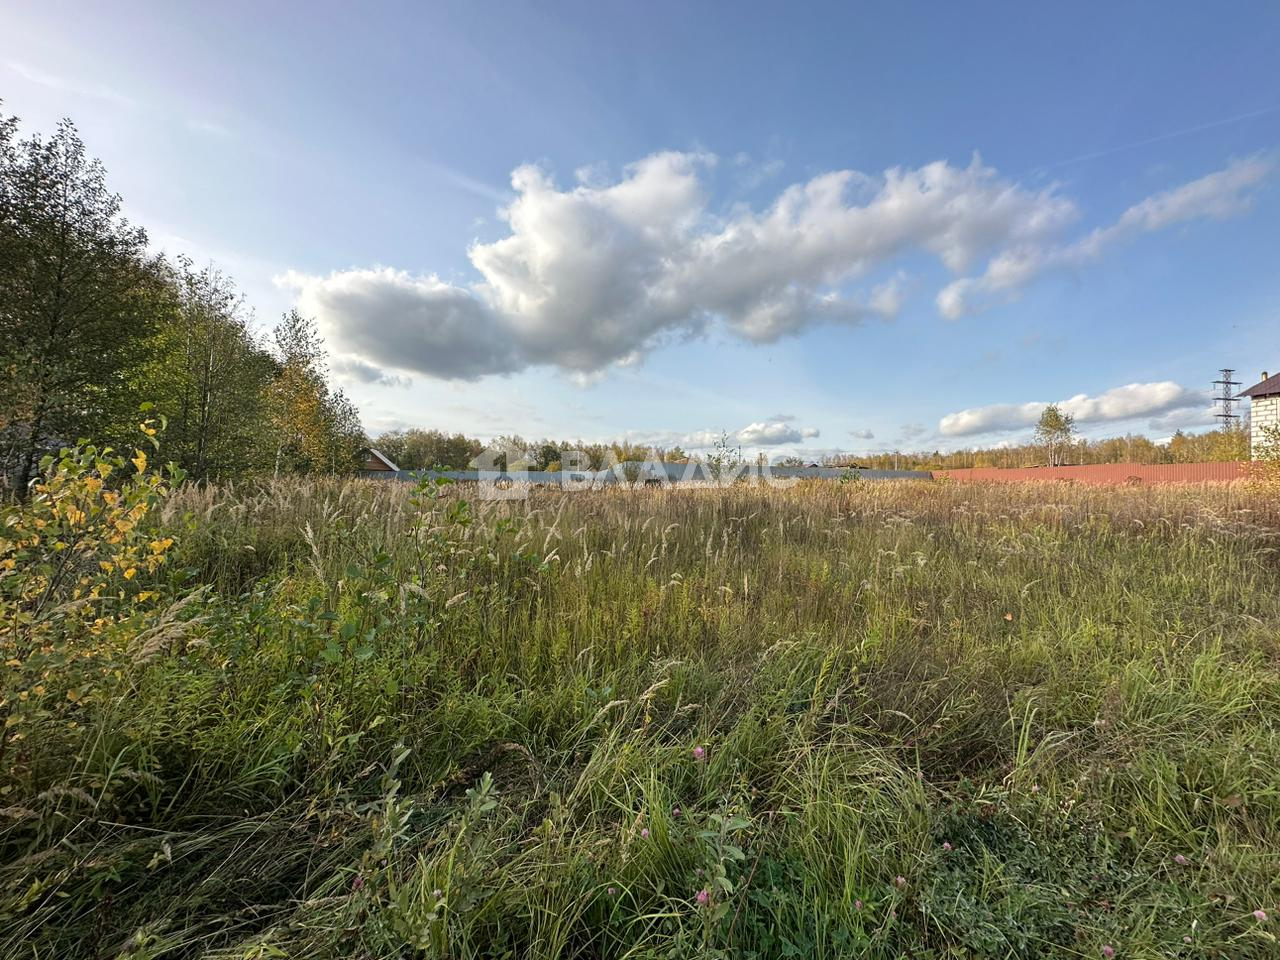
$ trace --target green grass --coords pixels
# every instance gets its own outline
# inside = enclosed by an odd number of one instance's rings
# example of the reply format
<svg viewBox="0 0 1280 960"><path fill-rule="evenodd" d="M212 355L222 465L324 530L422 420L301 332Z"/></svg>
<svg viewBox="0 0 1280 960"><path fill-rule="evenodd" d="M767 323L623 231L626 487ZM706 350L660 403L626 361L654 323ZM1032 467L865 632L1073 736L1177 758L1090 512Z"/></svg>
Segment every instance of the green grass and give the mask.
<svg viewBox="0 0 1280 960"><path fill-rule="evenodd" d="M240 489L186 488L169 500L160 522L178 542L160 577L170 602L198 591L91 702L63 705L3 763L0 954L15 957L1100 957L1277 957L1280 916L1280 520L1275 505L1238 488L1109 489L896 483L810 484L792 490L536 493L528 503L468 503L461 488L435 497L379 482L294 482Z"/></svg>

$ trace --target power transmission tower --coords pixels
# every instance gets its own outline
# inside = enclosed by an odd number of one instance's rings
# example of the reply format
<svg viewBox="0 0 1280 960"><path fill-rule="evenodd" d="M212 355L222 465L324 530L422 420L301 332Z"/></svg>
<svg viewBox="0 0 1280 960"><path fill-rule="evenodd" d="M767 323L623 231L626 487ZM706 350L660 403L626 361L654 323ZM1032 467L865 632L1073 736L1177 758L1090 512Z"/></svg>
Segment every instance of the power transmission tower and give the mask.
<svg viewBox="0 0 1280 960"><path fill-rule="evenodd" d="M1219 412L1215 415L1220 421L1224 429L1234 426L1239 419L1239 415L1234 412L1233 404L1238 401L1234 394L1233 388L1242 385L1237 381L1232 379L1235 370L1228 368L1220 369L1221 379L1214 381L1213 386L1221 388L1214 398L1215 404L1220 406Z"/></svg>

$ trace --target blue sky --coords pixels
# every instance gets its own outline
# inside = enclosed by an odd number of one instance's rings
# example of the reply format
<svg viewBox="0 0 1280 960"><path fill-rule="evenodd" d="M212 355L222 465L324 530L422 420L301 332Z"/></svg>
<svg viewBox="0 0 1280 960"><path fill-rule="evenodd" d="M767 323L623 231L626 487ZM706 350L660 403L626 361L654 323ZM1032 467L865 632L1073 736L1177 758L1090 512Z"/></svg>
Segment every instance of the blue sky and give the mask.
<svg viewBox="0 0 1280 960"><path fill-rule="evenodd" d="M1023 439L1039 403L1066 400L1090 436L1205 427L1207 388L1219 366L1236 366L1245 382L1280 363L1280 8L1275 3L1072 5L562 3L328 4L12 4L0 6L0 95L31 131L71 116L157 247L216 262L237 279L264 326L295 303L320 320L347 388L373 432L393 426L595 439L624 436L694 447L724 429L751 447L805 451L968 446Z"/></svg>

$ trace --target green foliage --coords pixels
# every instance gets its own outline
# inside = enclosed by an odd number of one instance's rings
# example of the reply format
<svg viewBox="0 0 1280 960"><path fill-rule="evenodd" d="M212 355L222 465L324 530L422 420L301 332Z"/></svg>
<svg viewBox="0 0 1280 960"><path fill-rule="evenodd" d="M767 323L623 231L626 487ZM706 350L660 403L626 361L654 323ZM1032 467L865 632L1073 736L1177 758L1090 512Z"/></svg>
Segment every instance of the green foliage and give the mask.
<svg viewBox="0 0 1280 960"><path fill-rule="evenodd" d="M448 435L438 430L412 429L386 432L373 440L373 446L389 456L402 470L422 470L437 467L456 470L466 470L483 448L482 444L461 434Z"/></svg>
<svg viewBox="0 0 1280 960"><path fill-rule="evenodd" d="M1264 496L1280 498L1280 427L1268 426L1259 429L1260 440L1255 446L1253 453L1255 462L1251 464L1250 481L1255 490Z"/></svg>
<svg viewBox="0 0 1280 960"><path fill-rule="evenodd" d="M0 692L0 759L10 759L9 776L18 781L33 775L29 743L38 743L42 752L51 753L79 724L77 719L133 661L154 658L182 630L161 603L168 593L156 578L174 539L147 527L148 516L170 492L163 475L149 468L146 452L138 449L129 461L108 448L80 445L46 458L27 502L0 507L0 656L6 665ZM154 440L158 428L149 421L140 426L149 440ZM170 473L170 480L181 480L181 473Z"/></svg>
<svg viewBox="0 0 1280 960"><path fill-rule="evenodd" d="M707 455L706 460L707 467L712 479L718 482L726 482L733 478L744 462L740 446L735 444L726 432L722 432L713 445L711 453Z"/></svg>
<svg viewBox="0 0 1280 960"><path fill-rule="evenodd" d="M127 387L133 372L146 358L145 344L156 323L155 298L161 286L154 263L146 259L146 234L123 219L120 198L108 190L102 165L89 157L74 127L65 120L48 140L36 135L16 141L16 119L0 116L0 474L8 475L10 488L23 496L42 453L85 436L125 439L137 401Z"/></svg>
<svg viewBox="0 0 1280 960"><path fill-rule="evenodd" d="M1169 457L1175 462L1247 461L1250 457L1248 428L1240 425L1229 425L1220 429L1197 435L1187 434L1179 429L1170 440L1168 446Z"/></svg>
<svg viewBox="0 0 1280 960"><path fill-rule="evenodd" d="M1073 415L1062 412L1056 404L1046 406L1037 423L1035 433L1036 441L1044 446L1048 466L1060 466L1066 463L1066 452L1075 437L1075 421Z"/></svg>
<svg viewBox="0 0 1280 960"><path fill-rule="evenodd" d="M211 267L196 271L189 261L182 260L167 269L167 287L172 297L165 318L148 346L150 360L138 373L133 392L146 396L169 421L165 436L165 451L192 479L233 478L264 472L272 466L274 450L266 400L271 383L280 372L270 354L258 343L250 329L243 300L229 279Z"/></svg>
<svg viewBox="0 0 1280 960"><path fill-rule="evenodd" d="M355 408L340 390L333 391L327 384L328 373L324 347L314 322L291 310L273 331L273 340L279 371L267 389L267 402L276 443L274 472L309 473L349 473L358 465L366 440Z"/></svg>
<svg viewBox="0 0 1280 960"><path fill-rule="evenodd" d="M323 347L311 322L292 313L276 329L275 356L254 338L242 299L230 280L211 267L197 272L186 259L173 264L148 254L145 234L122 218L120 198L108 190L103 165L90 158L73 125L63 122L52 137L17 140L17 119L0 115L0 477L10 493L24 498L42 457L87 436L109 443L129 443L134 410L146 401L171 423L167 451L192 479L233 479L270 472L354 473L366 442L357 412L343 393L328 386Z"/></svg>

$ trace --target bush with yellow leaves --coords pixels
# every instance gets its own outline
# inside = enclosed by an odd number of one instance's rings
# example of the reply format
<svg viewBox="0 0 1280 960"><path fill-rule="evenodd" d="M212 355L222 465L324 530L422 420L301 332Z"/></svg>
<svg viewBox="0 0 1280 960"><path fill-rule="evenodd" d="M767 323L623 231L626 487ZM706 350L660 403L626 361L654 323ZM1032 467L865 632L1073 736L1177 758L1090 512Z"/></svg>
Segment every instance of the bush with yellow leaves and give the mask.
<svg viewBox="0 0 1280 960"><path fill-rule="evenodd" d="M168 475L149 467L147 453L138 448L131 459L110 449L82 443L45 458L27 501L0 506L0 660L5 667L0 685L0 761L45 722L74 727L76 711L113 675L117 676L130 639L162 614L158 604L165 592L157 574L174 542L169 536L157 538L148 533L147 516L182 477L171 467ZM148 420L139 426L148 442L157 449L157 423Z"/></svg>
<svg viewBox="0 0 1280 960"><path fill-rule="evenodd" d="M1255 491L1269 496L1280 497L1280 427L1262 427L1261 432L1261 442L1256 442L1254 451L1255 459L1249 466L1249 484Z"/></svg>

